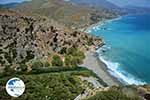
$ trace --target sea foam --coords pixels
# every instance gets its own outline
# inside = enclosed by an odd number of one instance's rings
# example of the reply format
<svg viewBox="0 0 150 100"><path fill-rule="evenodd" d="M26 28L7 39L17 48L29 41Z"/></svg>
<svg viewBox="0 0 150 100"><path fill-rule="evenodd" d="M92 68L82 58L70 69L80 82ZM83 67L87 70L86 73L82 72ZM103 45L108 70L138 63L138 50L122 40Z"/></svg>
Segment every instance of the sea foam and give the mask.
<svg viewBox="0 0 150 100"><path fill-rule="evenodd" d="M97 49L98 56L99 54L99 59L104 63L105 63L107 67L107 71L114 77L116 78L121 82L127 85L134 85L132 84L137 85L143 85L147 83L143 81L137 78L136 78L132 75L127 72L126 72L119 67L121 67L119 63L110 61L104 59L104 57L102 53L103 53L103 50L106 50L111 49L109 45L108 47L106 46L103 47L98 50Z"/></svg>
<svg viewBox="0 0 150 100"><path fill-rule="evenodd" d="M149 68L150 64L149 63L150 59L146 59L149 53L149 46L145 45L149 39L150 35L149 34L149 24L149 20L145 20L150 18L148 13L148 15L131 15L124 16L110 20L109 20L99 23L94 26L90 27L90 32L88 33L98 36L100 36L106 40L106 44L108 44L104 46L106 47L100 48L102 50L98 50L99 57L101 61L102 61L107 65L107 69L110 74L126 84L131 84L140 85L147 84L150 82L149 73ZM144 55L142 56L137 56L139 55ZM129 69L127 70L123 68L125 68ZM129 71L133 73L131 73L127 72ZM110 59L112 58L111 57L116 59ZM128 67L130 67L130 68L126 68ZM110 45L112 46L107 46ZM106 51L109 50L111 51Z"/></svg>

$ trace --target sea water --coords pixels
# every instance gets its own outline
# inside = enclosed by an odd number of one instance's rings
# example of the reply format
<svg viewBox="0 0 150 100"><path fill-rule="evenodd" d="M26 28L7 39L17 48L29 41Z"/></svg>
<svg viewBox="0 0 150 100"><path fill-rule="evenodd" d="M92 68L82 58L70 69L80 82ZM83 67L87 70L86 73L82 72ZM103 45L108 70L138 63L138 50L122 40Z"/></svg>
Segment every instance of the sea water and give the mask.
<svg viewBox="0 0 150 100"><path fill-rule="evenodd" d="M107 65L109 73L117 78L121 81L127 84L137 84L135 85L144 84L149 84L150 82L150 14L141 14L137 15L132 15L124 16L115 20L109 21L102 25L100 24L96 26L95 26L88 30L90 33L101 37L105 39L106 45L102 48L101 48L97 51L100 55L100 59Z"/></svg>

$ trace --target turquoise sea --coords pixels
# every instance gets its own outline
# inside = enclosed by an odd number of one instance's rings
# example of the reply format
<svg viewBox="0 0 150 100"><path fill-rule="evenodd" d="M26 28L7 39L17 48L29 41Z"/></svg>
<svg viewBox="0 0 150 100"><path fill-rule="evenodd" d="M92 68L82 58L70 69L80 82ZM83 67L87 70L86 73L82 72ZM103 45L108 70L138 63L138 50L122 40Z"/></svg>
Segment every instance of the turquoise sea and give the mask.
<svg viewBox="0 0 150 100"><path fill-rule="evenodd" d="M106 45L101 48L97 51L99 54L100 59L106 64L111 75L115 76L117 78L121 81L127 84L137 84L135 85L142 84L149 84L150 82L150 14L141 14L137 15L132 15L124 16L114 20L106 22L106 23L102 25L100 24L96 26L95 26L88 30L91 34L98 36L103 37L106 43Z"/></svg>

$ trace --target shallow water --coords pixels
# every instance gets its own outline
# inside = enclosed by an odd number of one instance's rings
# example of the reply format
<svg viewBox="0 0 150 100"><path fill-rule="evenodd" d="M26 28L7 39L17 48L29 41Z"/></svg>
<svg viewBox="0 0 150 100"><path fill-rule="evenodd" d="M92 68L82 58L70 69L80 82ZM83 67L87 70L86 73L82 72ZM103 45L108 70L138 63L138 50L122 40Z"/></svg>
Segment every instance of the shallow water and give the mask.
<svg viewBox="0 0 150 100"><path fill-rule="evenodd" d="M108 65L109 71L109 72L120 80L125 82L128 84L141 84L150 83L150 14L145 14L141 15L134 15L124 16L116 20L109 22L103 25L98 25L89 30L90 33L99 36L103 37L107 45L102 48L100 48L104 50L99 50L100 54L100 58ZM107 52L102 52L102 51L106 51Z"/></svg>

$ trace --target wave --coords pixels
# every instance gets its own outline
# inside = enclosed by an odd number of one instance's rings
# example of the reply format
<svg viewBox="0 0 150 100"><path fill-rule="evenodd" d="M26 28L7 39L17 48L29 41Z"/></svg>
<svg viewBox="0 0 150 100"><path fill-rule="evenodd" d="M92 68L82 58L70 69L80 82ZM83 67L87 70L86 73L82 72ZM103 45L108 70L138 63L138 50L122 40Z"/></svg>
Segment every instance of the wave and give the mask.
<svg viewBox="0 0 150 100"><path fill-rule="evenodd" d="M134 85L132 84L137 85L143 85L147 83L135 77L129 73L122 69L121 68L120 64L117 62L112 62L104 59L104 56L102 56L102 51L105 47L105 50L107 50L111 48L106 46L101 48L97 51L97 52L99 56L99 58L102 62L106 64L108 72L114 77L116 78L121 82L127 85Z"/></svg>
<svg viewBox="0 0 150 100"><path fill-rule="evenodd" d="M97 52L99 55L99 59L107 65L108 72L113 76L117 78L120 81L126 84L131 85L133 84L138 85L143 85L147 83L141 80L142 79L137 78L133 75L126 71L121 68L121 64L117 62L112 62L110 58L108 59L110 60L105 59L106 57L104 56L105 52L106 54L108 50L111 50L111 46L105 45L105 46L97 50ZM125 16L121 16L119 17L114 19L108 20L105 21L95 25L90 28L89 29L88 31L90 32L87 32L93 34L94 32L97 33L97 31L101 32L101 30L105 30L112 31L112 29L107 29L109 28L104 26L107 24L121 19Z"/></svg>
<svg viewBox="0 0 150 100"><path fill-rule="evenodd" d="M118 17L113 19L101 21L97 23L92 25L85 30L86 33L91 33L93 29L95 31L96 31L100 29L105 30L109 30L111 29L102 28L102 26L108 23L110 23L114 21L115 21L119 20L123 17L121 16Z"/></svg>

